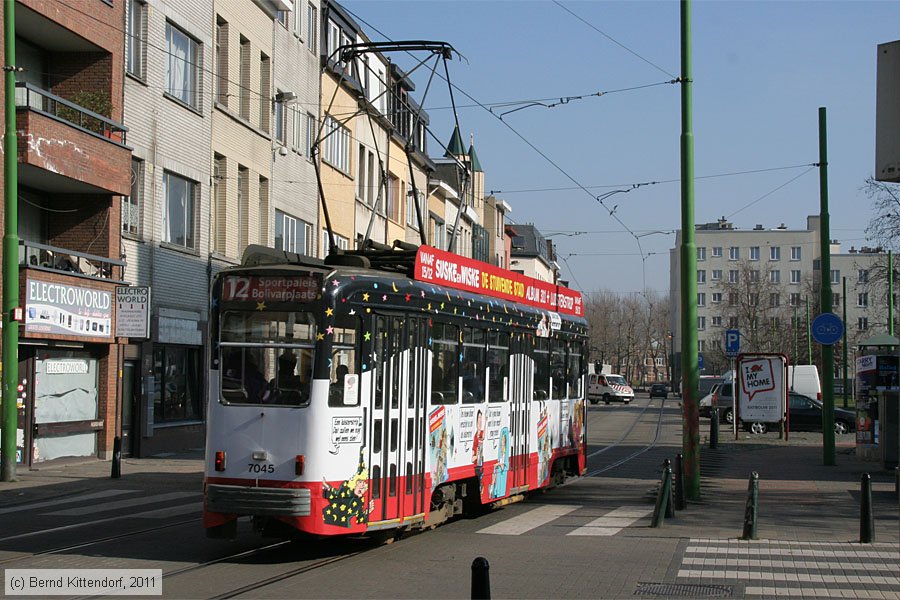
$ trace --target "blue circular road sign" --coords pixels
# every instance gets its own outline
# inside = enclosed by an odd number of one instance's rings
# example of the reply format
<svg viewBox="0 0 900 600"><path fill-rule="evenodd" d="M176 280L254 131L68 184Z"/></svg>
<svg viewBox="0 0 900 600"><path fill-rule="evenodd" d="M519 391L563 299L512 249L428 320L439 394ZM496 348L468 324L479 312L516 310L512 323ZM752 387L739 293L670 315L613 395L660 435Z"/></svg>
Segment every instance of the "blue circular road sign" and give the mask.
<svg viewBox="0 0 900 600"><path fill-rule="evenodd" d="M840 318L833 313L828 312L819 314L813 321L811 327L813 339L817 342L824 345L833 345L842 338L844 330L844 325Z"/></svg>

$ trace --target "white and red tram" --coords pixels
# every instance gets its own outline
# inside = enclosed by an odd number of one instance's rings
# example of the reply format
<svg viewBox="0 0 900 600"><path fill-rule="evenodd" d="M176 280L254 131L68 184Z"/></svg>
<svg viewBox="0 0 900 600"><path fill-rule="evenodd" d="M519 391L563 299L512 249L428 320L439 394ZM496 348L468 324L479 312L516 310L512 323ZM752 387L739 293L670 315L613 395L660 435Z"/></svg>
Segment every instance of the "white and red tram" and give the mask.
<svg viewBox="0 0 900 600"><path fill-rule="evenodd" d="M299 532L321 536L359 534L384 529L433 526L464 510L502 501L582 473L586 467L585 386L587 326L579 293L423 245L416 251L396 251L374 256L346 255L324 261L258 248L248 250L243 266L226 269L216 276L211 301L208 424L204 494L204 525L210 537L234 537L239 517L251 517L257 530L278 535Z"/></svg>

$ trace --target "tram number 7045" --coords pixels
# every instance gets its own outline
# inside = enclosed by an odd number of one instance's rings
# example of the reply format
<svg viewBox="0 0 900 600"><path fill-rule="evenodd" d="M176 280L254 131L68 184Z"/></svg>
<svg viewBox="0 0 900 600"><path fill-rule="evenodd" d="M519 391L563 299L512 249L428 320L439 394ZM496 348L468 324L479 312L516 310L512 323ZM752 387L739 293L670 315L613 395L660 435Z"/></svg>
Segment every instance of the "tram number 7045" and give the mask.
<svg viewBox="0 0 900 600"><path fill-rule="evenodd" d="M248 471L252 473L274 473L275 469L274 465L270 464L248 463Z"/></svg>

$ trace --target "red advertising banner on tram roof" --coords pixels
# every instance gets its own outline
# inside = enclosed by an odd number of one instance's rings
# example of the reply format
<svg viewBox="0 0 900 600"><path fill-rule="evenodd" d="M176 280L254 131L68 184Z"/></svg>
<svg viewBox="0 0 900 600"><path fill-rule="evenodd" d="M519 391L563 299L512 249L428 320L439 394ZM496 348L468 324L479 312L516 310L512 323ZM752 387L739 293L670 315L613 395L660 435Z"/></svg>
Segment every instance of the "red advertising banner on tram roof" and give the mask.
<svg viewBox="0 0 900 600"><path fill-rule="evenodd" d="M420 246L417 253L415 269L415 279L461 290L473 292L579 317L584 315L583 299L581 293L571 289L525 276L479 261L427 246Z"/></svg>

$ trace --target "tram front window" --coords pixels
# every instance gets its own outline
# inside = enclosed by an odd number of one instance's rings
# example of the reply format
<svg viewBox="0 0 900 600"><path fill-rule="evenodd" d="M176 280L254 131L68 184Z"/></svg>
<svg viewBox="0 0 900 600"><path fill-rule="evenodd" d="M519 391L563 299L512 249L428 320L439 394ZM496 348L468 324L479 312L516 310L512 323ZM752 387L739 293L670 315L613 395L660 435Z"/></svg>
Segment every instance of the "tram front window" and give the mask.
<svg viewBox="0 0 900 600"><path fill-rule="evenodd" d="M231 311L223 316L220 344L222 353L221 372L221 394L224 402L239 404L272 404L298 406L308 403L312 376L315 336L315 319L310 312L272 312L254 313Z"/></svg>

